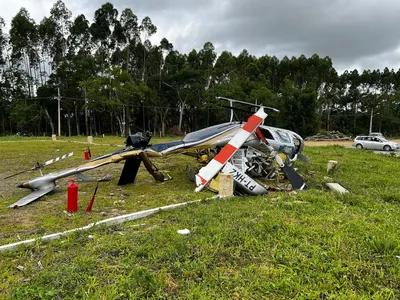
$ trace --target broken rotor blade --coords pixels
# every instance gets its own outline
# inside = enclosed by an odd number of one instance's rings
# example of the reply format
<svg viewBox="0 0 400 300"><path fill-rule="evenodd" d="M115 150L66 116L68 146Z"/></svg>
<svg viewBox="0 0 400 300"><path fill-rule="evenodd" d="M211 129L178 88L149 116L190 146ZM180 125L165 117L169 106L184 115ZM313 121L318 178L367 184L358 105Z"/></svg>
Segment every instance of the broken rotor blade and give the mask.
<svg viewBox="0 0 400 300"><path fill-rule="evenodd" d="M249 117L248 121L244 125L222 149L205 167L201 168L196 176L196 184L197 186L195 190L196 192L200 192L205 186L223 167L234 154L246 141L264 120L267 116L262 107L256 112L256 113Z"/></svg>
<svg viewBox="0 0 400 300"><path fill-rule="evenodd" d="M292 166L285 165L282 159L277 152L276 154L275 152L275 159L278 164L286 177L294 189L302 190L307 189L307 187L303 179L296 171Z"/></svg>
<svg viewBox="0 0 400 300"><path fill-rule="evenodd" d="M310 158L299 152L297 155L300 160L306 163L310 163Z"/></svg>

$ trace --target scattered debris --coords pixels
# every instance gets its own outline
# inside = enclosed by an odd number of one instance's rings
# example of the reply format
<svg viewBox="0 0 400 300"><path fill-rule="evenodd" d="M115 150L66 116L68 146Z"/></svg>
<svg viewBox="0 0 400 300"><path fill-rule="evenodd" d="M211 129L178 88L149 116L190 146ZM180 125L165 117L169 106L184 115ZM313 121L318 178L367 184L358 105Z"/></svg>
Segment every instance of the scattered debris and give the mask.
<svg viewBox="0 0 400 300"><path fill-rule="evenodd" d="M39 268L42 269L43 269L43 266L41 262L42 261L38 261L37 263Z"/></svg>
<svg viewBox="0 0 400 300"><path fill-rule="evenodd" d="M327 186L333 191L338 192L342 194L348 193L350 192L339 184L337 183L326 183Z"/></svg>
<svg viewBox="0 0 400 300"><path fill-rule="evenodd" d="M74 216L74 213L71 213L65 210L63 211L67 216L72 217Z"/></svg>
<svg viewBox="0 0 400 300"><path fill-rule="evenodd" d="M94 236L92 235L88 235L88 239L94 239Z"/></svg>
<svg viewBox="0 0 400 300"><path fill-rule="evenodd" d="M344 134L338 131L328 131L330 132L323 133L319 133L313 136L306 137L305 140L308 141L317 141L336 140L342 140L346 141L347 140L351 141L352 139L352 137L351 136L347 136Z"/></svg>
<svg viewBox="0 0 400 300"><path fill-rule="evenodd" d="M23 271L25 269L22 265L18 265L17 268L18 270Z"/></svg>
<svg viewBox="0 0 400 300"><path fill-rule="evenodd" d="M329 160L327 166L327 172L328 174L333 172L336 168L338 164L338 162L334 160Z"/></svg>
<svg viewBox="0 0 400 300"><path fill-rule="evenodd" d="M125 200L116 200L115 202L114 200L114 205L121 205L125 204Z"/></svg>
<svg viewBox="0 0 400 300"><path fill-rule="evenodd" d="M186 235L190 234L190 230L185 228L186 229L178 230L177 229L177 233L184 235Z"/></svg>

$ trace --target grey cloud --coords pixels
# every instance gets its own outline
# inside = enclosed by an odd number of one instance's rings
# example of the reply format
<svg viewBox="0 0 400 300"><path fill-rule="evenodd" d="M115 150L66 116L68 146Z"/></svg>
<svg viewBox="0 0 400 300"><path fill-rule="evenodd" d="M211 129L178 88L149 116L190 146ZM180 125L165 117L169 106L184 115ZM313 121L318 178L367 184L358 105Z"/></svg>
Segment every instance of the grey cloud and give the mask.
<svg viewBox="0 0 400 300"><path fill-rule="evenodd" d="M120 12L126 7L130 7L140 20L148 15L158 28L158 33L152 38L153 43L158 43L162 37L168 38L180 52L189 52L192 48L199 49L209 40L215 45L218 53L227 50L237 54L245 48L253 55L275 55L280 58L284 56L298 56L302 54L309 56L316 53L322 56L330 56L338 69L363 68L399 68L400 55L397 50L400 46L400 36L396 33L400 23L400 3L396 0L303 0L299 1L287 0L201 0L110 0ZM94 11L107 1L64 0L75 16L82 13L91 21ZM37 1L37 5L27 0L14 0L12 5L29 4L28 11L35 11L31 16L47 15L49 10L38 12L52 5L46 0Z"/></svg>

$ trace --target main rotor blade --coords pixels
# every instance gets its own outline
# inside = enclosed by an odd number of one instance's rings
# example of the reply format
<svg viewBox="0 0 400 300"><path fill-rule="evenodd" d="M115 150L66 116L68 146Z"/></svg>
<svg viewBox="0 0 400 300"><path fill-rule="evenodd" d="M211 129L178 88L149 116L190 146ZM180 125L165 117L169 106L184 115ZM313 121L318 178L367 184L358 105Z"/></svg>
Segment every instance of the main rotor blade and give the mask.
<svg viewBox="0 0 400 300"><path fill-rule="evenodd" d="M234 110L243 112L252 114L255 112L247 110L235 107L233 107L226 105L222 105L223 108L226 108Z"/></svg>
<svg viewBox="0 0 400 300"><path fill-rule="evenodd" d="M205 167L201 168L196 176L196 184L197 186L195 190L196 192L200 192L204 187L224 166L227 162L233 155L246 141L253 133L264 120L268 116L261 107L256 113L251 116L246 123L232 138L221 150Z"/></svg>
<svg viewBox="0 0 400 300"><path fill-rule="evenodd" d="M256 104L243 101L232 99L224 97L215 97L220 100L224 100L229 101L234 103L238 103L251 106L256 107L267 109L277 112L279 112L279 110L275 108L270 107L262 105L263 104Z"/></svg>

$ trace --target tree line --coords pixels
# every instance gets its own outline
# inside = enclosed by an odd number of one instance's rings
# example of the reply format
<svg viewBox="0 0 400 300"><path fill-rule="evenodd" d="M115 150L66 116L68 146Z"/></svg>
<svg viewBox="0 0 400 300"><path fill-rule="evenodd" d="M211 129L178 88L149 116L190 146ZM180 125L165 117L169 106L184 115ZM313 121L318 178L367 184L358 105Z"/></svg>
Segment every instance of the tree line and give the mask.
<svg viewBox="0 0 400 300"><path fill-rule="evenodd" d="M96 9L92 22L82 14L73 19L71 13L63 2L58 0L47 15L37 24L24 7L11 20L9 33L5 32L5 23L0 17L0 136L20 132L36 134L57 134L58 100L61 108L60 122L62 135L85 135L109 134L125 136L138 131L149 131L159 134L188 132L229 120L230 113L216 97L221 96L278 108L280 113L270 112L266 124L294 130L304 136L310 135L322 130L337 130L353 135L367 133L372 115L374 122L374 131L380 131L388 135L398 135L400 131L399 91L400 81L400 70L364 70L361 74L356 70L346 71L339 75L333 66L331 58L314 55L279 59L268 55L257 57L250 54L245 48L237 57L227 50L217 55L212 42L206 42L201 50L193 50L189 53L180 53L165 37L157 44L152 44L149 39L158 31L149 16L139 20L131 9L127 8L120 12L109 2ZM236 111L239 120L246 120L248 113Z"/></svg>

